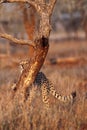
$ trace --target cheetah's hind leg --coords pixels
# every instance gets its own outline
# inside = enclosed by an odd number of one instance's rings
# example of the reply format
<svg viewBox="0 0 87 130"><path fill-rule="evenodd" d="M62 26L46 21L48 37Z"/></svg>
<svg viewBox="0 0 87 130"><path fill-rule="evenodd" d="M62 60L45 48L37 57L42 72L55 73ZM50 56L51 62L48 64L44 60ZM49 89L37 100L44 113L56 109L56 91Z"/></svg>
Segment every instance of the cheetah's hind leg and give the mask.
<svg viewBox="0 0 87 130"><path fill-rule="evenodd" d="M49 104L50 106L49 101L49 92L47 84L49 83L43 83L41 87L42 93L42 99L45 104L46 109L48 110L49 108Z"/></svg>

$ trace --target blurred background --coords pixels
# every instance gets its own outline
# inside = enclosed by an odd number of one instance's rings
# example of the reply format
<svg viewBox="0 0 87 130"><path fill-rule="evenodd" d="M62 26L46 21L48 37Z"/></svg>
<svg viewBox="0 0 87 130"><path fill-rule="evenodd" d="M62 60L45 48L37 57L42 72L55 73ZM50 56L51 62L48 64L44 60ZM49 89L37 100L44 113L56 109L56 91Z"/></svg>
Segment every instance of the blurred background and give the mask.
<svg viewBox="0 0 87 130"><path fill-rule="evenodd" d="M43 105L42 99L38 91L34 101L32 102L31 111L29 111L29 123L27 120L27 124L30 124L32 129L36 130L37 129L41 130L46 128L50 130L87 130L87 0L57 0L51 19L51 24L52 30L50 36L50 47L44 64L41 70L45 73L48 78L52 81L56 90L63 95L67 95L74 91L77 93L76 100L73 105L68 105L68 106L55 100L52 96L50 100L51 104L51 112L48 116L44 113L45 111ZM39 17L35 10L33 10L31 6L26 4L9 4L5 3L7 4L0 5L0 33L7 33L18 39L28 39L33 40L35 35L37 34L39 22ZM34 52L33 48L26 45L17 45L10 41L0 38L0 97L6 100L9 96L11 85L15 82L17 82L20 76L20 67L19 63L24 60L32 58ZM0 128L6 129L6 130L10 128L3 124L5 124L9 122L3 114L7 112L9 116L10 115L8 111L4 110L6 111L0 114ZM16 120L12 120L15 118L12 118L11 126L12 130L16 128ZM22 130L22 123L24 126L23 120L21 125L20 119L18 128ZM2 105L6 102L2 99ZM17 114L16 115L17 118Z"/></svg>
<svg viewBox="0 0 87 130"><path fill-rule="evenodd" d="M50 37L50 41L55 41L76 40L86 40L87 38L87 0L70 0L72 1L66 0L60 0L62 1L57 0L57 2L51 18L51 23L52 29ZM26 4L25 5L19 4L9 4L5 3L7 4L0 5L0 32L5 32L17 38L26 39L33 39L29 37L28 36L28 32L26 28L25 21L31 21L35 26L33 28L33 36L35 35L37 30L38 30L39 18L39 17L36 13L32 11L30 6ZM19 49L21 47L17 46L17 47L9 41L5 40L0 38L0 54L1 52L6 53L13 53L16 51L20 52L22 49ZM27 18L24 17L26 17L25 8L27 13ZM33 20L32 18L33 16ZM34 23L35 20L35 24ZM5 45L5 49L4 47ZM24 49L23 47L23 51ZM29 51L28 49L27 51ZM30 30L30 27L29 28Z"/></svg>

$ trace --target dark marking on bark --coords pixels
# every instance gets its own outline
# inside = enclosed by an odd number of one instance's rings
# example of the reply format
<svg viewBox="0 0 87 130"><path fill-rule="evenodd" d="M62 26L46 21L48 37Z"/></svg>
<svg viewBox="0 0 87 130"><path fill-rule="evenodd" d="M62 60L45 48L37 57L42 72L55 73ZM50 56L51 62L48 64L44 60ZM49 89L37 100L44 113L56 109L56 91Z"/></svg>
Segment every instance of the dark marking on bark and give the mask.
<svg viewBox="0 0 87 130"><path fill-rule="evenodd" d="M48 38L47 38L43 36L41 40L41 46L44 47L48 46L49 41Z"/></svg>
<svg viewBox="0 0 87 130"><path fill-rule="evenodd" d="M72 92L72 97L75 98L76 96L76 92Z"/></svg>

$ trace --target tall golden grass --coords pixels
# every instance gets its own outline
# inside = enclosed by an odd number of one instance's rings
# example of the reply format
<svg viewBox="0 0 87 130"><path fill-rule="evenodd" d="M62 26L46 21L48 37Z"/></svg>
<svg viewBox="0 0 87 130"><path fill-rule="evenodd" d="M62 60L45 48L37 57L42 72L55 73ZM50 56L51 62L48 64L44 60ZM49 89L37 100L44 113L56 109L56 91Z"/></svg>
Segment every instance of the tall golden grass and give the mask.
<svg viewBox="0 0 87 130"><path fill-rule="evenodd" d="M7 66L7 60L1 61L1 58L0 61L0 130L87 130L87 67L86 63L72 66L65 66L67 65L62 66L54 65L55 66L44 65L42 69L42 70L53 83L56 90L57 91L63 95L67 95L71 93L72 91L76 91L77 95L75 100L73 103L69 103L63 104L65 103L60 102L52 96L50 94L50 107L48 111L45 107L45 105L42 101L41 92L39 87L37 91L34 98L31 104L25 104L25 105L21 107L19 103L20 102L20 98L16 101L12 99L12 91L11 86L13 82L18 80L20 74L18 66L12 68L12 67ZM47 58L60 56L61 57L74 56L78 56L80 53L80 56L84 56L86 59L87 53L87 43L80 42L78 43L74 41L74 43L72 42L67 42L63 44L51 44L51 48L50 50Z"/></svg>
<svg viewBox="0 0 87 130"><path fill-rule="evenodd" d="M53 80L56 90L65 95L66 95L75 90L77 91L77 95L76 99L73 104L69 103L70 104L65 104L58 101L51 96L50 97L50 107L48 111L45 107L45 105L42 101L41 92L39 89L36 91L36 94L31 104L25 104L25 105L21 107L19 103L20 101L17 100L17 102L12 100L12 91L10 86L8 86L12 84L8 84L4 86L2 85L1 84L0 91L0 130L86 130L87 126L87 99L86 94L87 90L86 81L84 78L81 82L79 75L78 77L79 74L83 75L82 74L81 72L72 70L72 76L71 74L71 70L68 70L68 73L65 69L58 72L54 71L49 73L51 79ZM76 75L75 77L73 76ZM78 72L78 76L77 74ZM55 80L54 78L55 76Z"/></svg>

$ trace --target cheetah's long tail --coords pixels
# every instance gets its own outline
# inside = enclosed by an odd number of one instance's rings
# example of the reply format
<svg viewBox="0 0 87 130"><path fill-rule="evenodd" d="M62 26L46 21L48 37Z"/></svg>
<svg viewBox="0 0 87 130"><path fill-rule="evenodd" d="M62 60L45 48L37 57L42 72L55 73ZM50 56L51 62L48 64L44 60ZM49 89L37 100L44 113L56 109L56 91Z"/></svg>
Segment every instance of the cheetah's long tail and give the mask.
<svg viewBox="0 0 87 130"><path fill-rule="evenodd" d="M62 96L61 94L58 94L52 85L53 84L48 85L50 86L50 91L49 91L54 97L63 102L73 102L76 96L76 92L72 92L71 94L66 96Z"/></svg>

